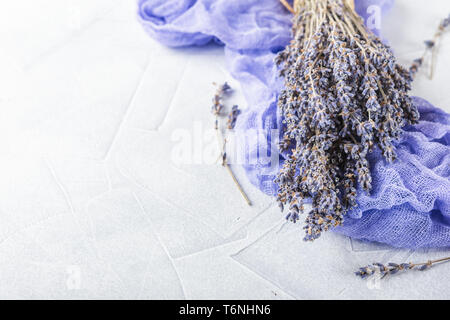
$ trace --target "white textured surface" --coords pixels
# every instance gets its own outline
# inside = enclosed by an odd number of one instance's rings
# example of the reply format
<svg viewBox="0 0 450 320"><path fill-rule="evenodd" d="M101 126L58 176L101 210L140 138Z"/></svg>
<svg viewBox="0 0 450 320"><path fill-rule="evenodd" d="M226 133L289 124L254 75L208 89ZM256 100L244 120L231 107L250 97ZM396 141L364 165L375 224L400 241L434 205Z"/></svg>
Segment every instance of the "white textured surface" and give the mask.
<svg viewBox="0 0 450 320"><path fill-rule="evenodd" d="M273 201L250 186L240 168L233 168L254 204L251 208L245 205L224 169L216 165L184 165L170 161L174 145L174 132L206 130L212 124L209 109L213 82L229 81L237 86L226 72L222 48L215 47L175 50L165 48L145 35L135 18L135 0L28 0L3 2L0 6L0 151L0 298L145 298L232 299L353 298L450 298L450 265L442 265L426 273L410 273L377 283L363 282L351 274L356 268L371 262L422 260L449 254L445 251L413 252L357 242L331 233L313 244L302 243L300 226L286 224ZM398 0L396 7L386 22L387 34L402 63L407 64L422 53L422 40L432 36L440 18L450 12L450 2L446 0ZM435 80L430 81L422 74L415 84L415 93L450 112L450 95L448 91L450 56L450 39L447 35L442 43ZM234 102L246 106L239 90L233 97Z"/></svg>

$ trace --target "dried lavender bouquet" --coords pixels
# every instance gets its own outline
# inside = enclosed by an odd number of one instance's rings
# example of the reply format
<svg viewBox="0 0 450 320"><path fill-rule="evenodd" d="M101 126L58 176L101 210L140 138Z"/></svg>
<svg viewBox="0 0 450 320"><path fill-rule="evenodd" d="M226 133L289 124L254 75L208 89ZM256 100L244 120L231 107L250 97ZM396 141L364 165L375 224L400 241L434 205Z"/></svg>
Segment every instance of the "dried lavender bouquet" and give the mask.
<svg viewBox="0 0 450 320"><path fill-rule="evenodd" d="M280 94L278 104L284 117L284 136L280 144L280 149L289 155L275 180L279 187L278 201L282 209L287 206L289 210L287 218L296 222L303 211L305 199L312 198L312 209L306 218L306 240L311 241L320 237L321 233L342 224L346 213L357 205L356 201L358 185L368 193L373 185L367 155L378 147L388 162L396 160L394 142L401 134L403 125L416 123L420 116L407 93L411 88L412 78L408 70L398 65L392 51L376 36L365 29L363 22L346 0L296 0L294 4L293 39L288 47L276 57L276 62L285 81L285 88Z"/></svg>

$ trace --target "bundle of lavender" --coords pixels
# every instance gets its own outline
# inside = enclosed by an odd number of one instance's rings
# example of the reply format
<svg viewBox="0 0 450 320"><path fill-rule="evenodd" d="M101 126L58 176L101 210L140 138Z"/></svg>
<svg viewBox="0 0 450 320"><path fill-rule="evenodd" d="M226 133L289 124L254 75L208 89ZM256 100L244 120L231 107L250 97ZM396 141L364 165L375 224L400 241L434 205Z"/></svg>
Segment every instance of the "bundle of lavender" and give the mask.
<svg viewBox="0 0 450 320"><path fill-rule="evenodd" d="M285 80L285 88L280 94L278 104L284 117L284 136L279 147L289 154L276 179L279 188L278 201L282 209L287 206L289 210L287 218L296 222L304 209L304 199L312 198L312 209L306 219L306 240L311 241L320 237L321 233L342 224L347 211L355 207L358 185L368 193L373 185L367 155L378 147L387 161L392 162L397 158L393 143L401 134L403 125L417 123L419 114L408 95L412 79L410 72L397 64L391 49L376 36L365 29L362 19L356 14L347 0L295 0L294 5L293 39L288 47L278 55L276 61Z"/></svg>

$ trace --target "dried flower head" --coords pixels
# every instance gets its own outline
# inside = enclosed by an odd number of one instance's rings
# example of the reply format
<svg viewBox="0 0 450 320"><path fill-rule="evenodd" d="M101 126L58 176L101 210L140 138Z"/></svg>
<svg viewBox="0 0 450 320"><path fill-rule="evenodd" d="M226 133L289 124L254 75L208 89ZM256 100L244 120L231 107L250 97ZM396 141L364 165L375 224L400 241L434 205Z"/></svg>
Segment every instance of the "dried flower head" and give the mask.
<svg viewBox="0 0 450 320"><path fill-rule="evenodd" d="M396 274L401 271L416 270L421 271L425 271L429 269L434 265L438 263L442 263L450 261L450 258L444 258L438 260L430 261L423 263L404 263L400 264L394 263L389 263L385 265L381 263L374 263L365 267L360 268L355 274L360 277L364 279L377 274L383 278L387 276Z"/></svg>
<svg viewBox="0 0 450 320"><path fill-rule="evenodd" d="M222 101L225 95L231 92L231 87L226 82L222 85L218 86L218 87L213 99L212 113L217 116L219 116L224 106L223 107Z"/></svg>
<svg viewBox="0 0 450 320"><path fill-rule="evenodd" d="M235 127L237 119L241 112L239 109L240 108L236 105L234 106L233 106L231 111L228 116L227 128L232 131Z"/></svg>
<svg viewBox="0 0 450 320"><path fill-rule="evenodd" d="M284 136L279 147L290 152L276 179L279 189L277 200L282 208L287 207L289 211L287 218L295 222L304 210L303 203L306 198L312 198L312 209L306 218L306 240L316 240L322 232L343 224L345 212L356 206L357 185L368 192L372 188L372 179L367 155L376 148L380 149L388 162L396 160L394 141L400 137L403 125L417 123L419 115L408 94L412 80L409 71L398 65L391 49L376 36L365 30L363 21L344 0L296 0L292 42L275 60L280 67L280 74L285 80L285 89L280 93L278 104L284 116Z"/></svg>
<svg viewBox="0 0 450 320"><path fill-rule="evenodd" d="M449 16L447 18L443 19L440 25L440 30L443 31L445 31L443 30L450 26L450 13Z"/></svg>
<svg viewBox="0 0 450 320"><path fill-rule="evenodd" d="M422 65L424 60L424 58L419 58L414 60L409 70L410 72L411 77L415 77L415 76Z"/></svg>
<svg viewBox="0 0 450 320"><path fill-rule="evenodd" d="M213 102L213 104L211 110L213 114L216 118L215 123L215 128L217 131L219 123L218 118L220 115L221 117L221 113L224 107L222 101L225 95L231 92L231 88L226 81L223 85L218 86L212 102Z"/></svg>
<svg viewBox="0 0 450 320"><path fill-rule="evenodd" d="M429 49L433 48L435 46L435 42L431 40L428 40L424 41L426 47Z"/></svg>

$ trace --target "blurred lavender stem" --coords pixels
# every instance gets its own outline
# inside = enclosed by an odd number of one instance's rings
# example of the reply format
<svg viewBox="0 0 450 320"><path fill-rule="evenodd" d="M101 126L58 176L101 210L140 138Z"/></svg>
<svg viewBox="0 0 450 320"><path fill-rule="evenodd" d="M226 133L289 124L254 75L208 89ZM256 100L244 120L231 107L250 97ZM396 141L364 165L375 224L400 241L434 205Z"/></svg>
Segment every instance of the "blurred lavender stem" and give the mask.
<svg viewBox="0 0 450 320"><path fill-rule="evenodd" d="M221 112L224 107L222 101L224 95L231 91L231 87L226 83L222 84L224 85L219 86L213 100L212 112L215 117L215 122L214 126L218 142L218 146L220 150L220 156L222 159L222 165L226 168L233 180L236 185L242 196L249 206L253 205L252 204L246 194L243 190L227 161L226 146L227 141L222 135L220 129L219 123L219 119ZM236 106L234 106L230 115L228 129L233 130L236 118L240 113ZM216 85L215 83L212 84Z"/></svg>
<svg viewBox="0 0 450 320"><path fill-rule="evenodd" d="M242 196L249 206L253 205L252 204L248 197L241 186L227 161L225 149L226 143L226 139L223 138L217 125L216 127L216 134L218 141L218 145L221 150L220 158L222 158L222 165L226 168L237 187L240 192Z"/></svg>
<svg viewBox="0 0 450 320"><path fill-rule="evenodd" d="M252 203L251 202L244 191L243 190L237 179L231 169L228 163L226 162L225 161L224 165L227 170L231 176L239 190L244 199L250 207L251 205L252 207Z"/></svg>
<svg viewBox="0 0 450 320"><path fill-rule="evenodd" d="M425 50L421 58L415 60L410 70L413 70L412 74L413 76L417 73L418 69L424 62L428 52L431 48L431 63L429 77L431 81L434 76L436 64L437 56L441 38L443 34L446 30L450 24L450 16L441 21L438 29L433 38L433 40L429 40L425 41L425 46L426 44Z"/></svg>
<svg viewBox="0 0 450 320"><path fill-rule="evenodd" d="M433 39L433 40L435 44L432 50L432 57L430 75L430 80L432 80L434 76L435 69L436 63L436 59L438 51L440 37L442 36L443 32L443 31L440 27L438 31L435 35Z"/></svg>

